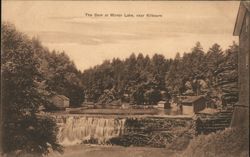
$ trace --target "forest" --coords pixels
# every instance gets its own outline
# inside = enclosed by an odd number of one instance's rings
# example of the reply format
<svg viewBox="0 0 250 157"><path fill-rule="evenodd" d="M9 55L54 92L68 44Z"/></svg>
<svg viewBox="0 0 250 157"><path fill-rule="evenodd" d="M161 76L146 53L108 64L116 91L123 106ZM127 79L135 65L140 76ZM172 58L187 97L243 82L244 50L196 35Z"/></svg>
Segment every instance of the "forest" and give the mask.
<svg viewBox="0 0 250 157"><path fill-rule="evenodd" d="M238 99L238 88L237 81L238 77L237 72L237 63L238 45L234 42L227 50L222 50L219 44L213 44L206 53L199 42L197 42L190 52L186 52L180 57L180 53L176 53L176 57L173 59L164 57L164 55L159 54L155 54L150 58L148 55L144 56L141 52L136 56L133 52L130 57L123 60L116 58L112 60L106 60L101 64L84 71L81 78L85 94L85 100L101 104L126 102L132 104L140 105L149 104L149 105L154 104L163 99L169 99L174 96L179 95L205 95L209 98L216 98L221 100L224 104L231 103L235 103Z"/></svg>
<svg viewBox="0 0 250 157"><path fill-rule="evenodd" d="M204 94L210 97L217 97L224 102L236 102L238 98L237 71L237 62L238 46L235 42L225 50L222 50L221 46L216 43L211 46L207 52L204 51L200 42L196 43L190 52L184 52L182 56L177 52L174 59L168 58L161 54L155 54L151 57L140 53L136 55L133 53L126 59L113 58L112 60L106 60L100 65L95 66L83 71L78 70L74 63L65 52L51 51L47 48L36 38L30 39L31 48L34 53L33 58L37 63L37 68L39 75L35 82L39 91L46 95L53 93L64 95L70 99L70 107L76 107L81 106L84 101L102 104L113 103L128 103L138 105L149 105L154 104L163 99L168 99L176 95L199 95ZM5 59L3 55L3 64L8 64L4 61Z"/></svg>

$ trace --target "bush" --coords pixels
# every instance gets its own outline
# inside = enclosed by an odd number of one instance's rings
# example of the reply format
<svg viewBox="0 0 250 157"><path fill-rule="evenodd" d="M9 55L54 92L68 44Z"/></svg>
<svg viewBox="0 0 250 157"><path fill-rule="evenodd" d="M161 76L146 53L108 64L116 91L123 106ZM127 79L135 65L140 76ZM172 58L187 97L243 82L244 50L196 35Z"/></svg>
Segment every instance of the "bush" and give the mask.
<svg viewBox="0 0 250 157"><path fill-rule="evenodd" d="M16 154L36 154L36 156L41 156L48 153L50 148L61 152L62 148L58 143L56 136L57 129L55 121L51 119L39 117L37 113L39 112L39 106L47 102L43 95L39 91L36 83L41 77L38 67L39 67L38 63L34 56L35 51L32 46L32 42L27 36L22 33L17 31L14 26L8 23L3 23L1 27L1 31L3 35L1 39L2 44L1 55L1 80L2 86L1 90L2 116L2 121L3 125L2 132L2 152L11 156L19 156ZM13 151L15 155L12 155Z"/></svg>
<svg viewBox="0 0 250 157"><path fill-rule="evenodd" d="M181 155L176 155L179 157L232 157L245 157L249 156L249 136L248 129L240 128L228 128L224 130L216 132L217 133L212 133L208 135L201 135L197 137L192 140L187 148Z"/></svg>

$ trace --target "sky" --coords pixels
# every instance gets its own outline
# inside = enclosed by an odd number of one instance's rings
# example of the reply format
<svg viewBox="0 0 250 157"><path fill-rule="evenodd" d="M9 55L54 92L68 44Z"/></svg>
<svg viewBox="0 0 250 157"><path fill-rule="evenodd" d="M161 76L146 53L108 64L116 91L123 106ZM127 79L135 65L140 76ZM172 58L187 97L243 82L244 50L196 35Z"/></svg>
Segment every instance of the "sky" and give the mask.
<svg viewBox="0 0 250 157"><path fill-rule="evenodd" d="M151 56L156 53L162 54L167 58L174 58L178 51L181 55L185 52L189 52L198 40L206 51L215 43L220 44L224 51L234 41L238 42L238 38L232 35L239 5L238 1L140 1L97 1L93 2L89 1L2 1L2 20L15 24L16 28L32 37L37 37L42 41L43 45L47 47L51 50L65 51L80 71L102 63L105 59L119 58L123 59L130 56L131 53L142 53ZM121 17L111 17L110 14L121 14ZM146 16L147 14L159 16L150 17ZM145 17L137 17L138 13ZM93 16L96 14L104 16ZM129 14L135 17L128 16Z"/></svg>

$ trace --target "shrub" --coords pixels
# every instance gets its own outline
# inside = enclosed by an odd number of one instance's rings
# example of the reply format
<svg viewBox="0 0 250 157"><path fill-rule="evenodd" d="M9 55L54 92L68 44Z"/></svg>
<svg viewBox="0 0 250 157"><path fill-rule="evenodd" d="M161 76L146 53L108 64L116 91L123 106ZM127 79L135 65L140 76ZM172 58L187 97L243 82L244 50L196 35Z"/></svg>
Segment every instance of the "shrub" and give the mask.
<svg viewBox="0 0 250 157"><path fill-rule="evenodd" d="M192 140L187 148L181 155L176 155L179 157L232 157L245 157L249 156L249 136L248 129L240 128L228 128L224 130L216 132L217 133L212 133L208 135L201 135L197 137Z"/></svg>

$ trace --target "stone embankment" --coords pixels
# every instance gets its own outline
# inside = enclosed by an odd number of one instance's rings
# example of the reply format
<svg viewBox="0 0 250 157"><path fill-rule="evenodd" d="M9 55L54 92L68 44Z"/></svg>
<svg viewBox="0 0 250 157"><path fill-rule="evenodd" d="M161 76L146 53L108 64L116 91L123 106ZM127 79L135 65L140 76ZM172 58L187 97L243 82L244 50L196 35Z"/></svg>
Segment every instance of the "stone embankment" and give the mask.
<svg viewBox="0 0 250 157"><path fill-rule="evenodd" d="M198 134L207 134L221 130L223 130L226 128L230 127L231 119L232 119L233 111L232 109L225 109L227 110L222 110L216 113L212 114L199 114L197 115L196 126L196 130Z"/></svg>

